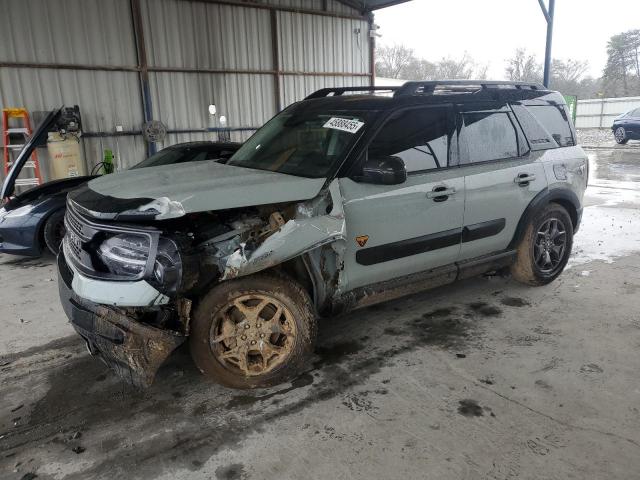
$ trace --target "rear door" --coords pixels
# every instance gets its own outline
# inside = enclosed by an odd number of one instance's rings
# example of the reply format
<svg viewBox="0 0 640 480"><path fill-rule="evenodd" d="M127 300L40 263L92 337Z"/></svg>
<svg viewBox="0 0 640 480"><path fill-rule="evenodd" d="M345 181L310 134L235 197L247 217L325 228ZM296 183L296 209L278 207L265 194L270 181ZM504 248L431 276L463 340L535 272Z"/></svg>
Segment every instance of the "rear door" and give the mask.
<svg viewBox="0 0 640 480"><path fill-rule="evenodd" d="M360 163L371 157L393 155L403 159L407 169L407 181L397 185L381 185L359 182L349 178L340 178L340 186L343 197L348 241L345 254L345 271L350 289L452 264L458 259L464 206L464 181L457 168L448 168L455 126L452 105L414 108L395 113L384 125L373 139Z"/></svg>
<svg viewBox="0 0 640 480"><path fill-rule="evenodd" d="M539 160L540 154L532 153L521 129L508 105L477 104L459 106L457 110L457 121L460 158L460 174L464 175L465 191L465 206L460 261L500 252L505 250L513 238L518 222L531 200L547 186L544 166Z"/></svg>

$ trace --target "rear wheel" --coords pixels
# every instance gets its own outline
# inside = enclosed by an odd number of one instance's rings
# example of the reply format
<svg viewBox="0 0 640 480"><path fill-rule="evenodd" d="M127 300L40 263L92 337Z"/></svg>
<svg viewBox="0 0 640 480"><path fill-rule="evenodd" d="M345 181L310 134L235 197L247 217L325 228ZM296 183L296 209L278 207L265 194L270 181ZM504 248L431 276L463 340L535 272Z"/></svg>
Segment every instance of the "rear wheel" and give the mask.
<svg viewBox="0 0 640 480"><path fill-rule="evenodd" d="M201 372L215 381L229 387L244 389L271 386L288 380L301 371L313 350L316 332L316 324L309 296L301 286L288 277L268 274L259 274L221 283L215 287L203 297L194 314L190 336L190 348L193 359Z"/></svg>
<svg viewBox="0 0 640 480"><path fill-rule="evenodd" d="M555 203L551 203L535 216L529 224L522 239L518 245L516 262L511 266L511 273L516 280L531 285L543 285L549 283L559 276L565 267L571 252L573 236L573 227L571 219L565 208Z"/></svg>
<svg viewBox="0 0 640 480"><path fill-rule="evenodd" d="M624 127L620 126L615 129L614 133L615 141L619 144L626 144L628 141L628 137Z"/></svg>
<svg viewBox="0 0 640 480"><path fill-rule="evenodd" d="M66 232L64 222L65 210L63 209L55 212L51 215L49 217L45 222L43 234L45 243L48 249L54 256L58 254L64 236Z"/></svg>

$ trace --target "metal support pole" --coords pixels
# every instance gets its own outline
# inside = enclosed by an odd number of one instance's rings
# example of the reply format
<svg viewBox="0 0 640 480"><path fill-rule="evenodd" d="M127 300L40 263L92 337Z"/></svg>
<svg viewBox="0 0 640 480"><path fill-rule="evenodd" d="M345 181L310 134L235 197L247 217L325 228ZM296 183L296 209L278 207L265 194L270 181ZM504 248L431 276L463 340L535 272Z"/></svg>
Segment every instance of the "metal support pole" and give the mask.
<svg viewBox="0 0 640 480"><path fill-rule="evenodd" d="M370 86L375 86L375 52L376 44L374 32L372 29L374 24L374 14L370 12L368 22L368 30L367 34L369 37L369 51L370 73Z"/></svg>
<svg viewBox="0 0 640 480"><path fill-rule="evenodd" d="M274 73L274 95L276 114L282 109L281 100L281 91L280 82L281 76L279 54L280 47L279 46L279 37L278 12L275 10L270 10L270 23L272 42L272 65Z"/></svg>
<svg viewBox="0 0 640 480"><path fill-rule="evenodd" d="M153 120L153 109L150 89L148 64L147 59L142 15L141 11L140 0L131 0L132 20L136 45L136 50L139 72L141 90L141 94L143 106L143 115L145 123ZM147 147L147 153L149 156L156 153L156 145L152 142L148 142Z"/></svg>
<svg viewBox="0 0 640 480"><path fill-rule="evenodd" d="M552 49L553 29L555 5L555 0L548 0L548 10L544 5L543 0L538 0L543 11L543 13L547 22L547 27L546 42L545 55L543 79L543 83L545 87L549 87L551 71Z"/></svg>

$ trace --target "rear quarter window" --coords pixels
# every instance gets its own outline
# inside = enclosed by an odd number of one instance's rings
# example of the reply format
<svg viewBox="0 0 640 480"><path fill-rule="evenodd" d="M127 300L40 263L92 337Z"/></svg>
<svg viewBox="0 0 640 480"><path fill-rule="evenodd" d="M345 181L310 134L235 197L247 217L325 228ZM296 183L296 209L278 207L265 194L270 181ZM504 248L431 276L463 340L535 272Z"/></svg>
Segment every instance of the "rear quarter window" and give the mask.
<svg viewBox="0 0 640 480"><path fill-rule="evenodd" d="M575 143L566 111L563 106L547 105L540 105L538 106L527 106L526 108L537 121L550 135L559 147L573 146Z"/></svg>

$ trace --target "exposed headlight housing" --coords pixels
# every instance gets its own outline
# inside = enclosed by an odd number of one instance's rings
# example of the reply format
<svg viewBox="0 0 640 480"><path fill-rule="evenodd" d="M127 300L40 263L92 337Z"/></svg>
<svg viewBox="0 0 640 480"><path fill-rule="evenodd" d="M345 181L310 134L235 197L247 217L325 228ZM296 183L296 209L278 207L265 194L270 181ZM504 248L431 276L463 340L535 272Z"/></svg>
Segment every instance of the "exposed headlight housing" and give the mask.
<svg viewBox="0 0 640 480"><path fill-rule="evenodd" d="M102 265L101 269L119 280L146 280L161 292L167 295L175 294L180 287L183 270L182 260L178 246L176 242L166 237L157 237L132 233L121 233L109 237L101 242L97 250L97 257Z"/></svg>
<svg viewBox="0 0 640 480"><path fill-rule="evenodd" d="M128 234L118 234L107 239L101 243L98 249L98 255L110 273L123 277L134 278L138 278L144 274L149 257L150 251L150 237L126 233Z"/></svg>
<svg viewBox="0 0 640 480"><path fill-rule="evenodd" d="M179 249L176 243L172 240L165 237L160 237L158 245L157 252L154 263L152 273L153 278L148 279L150 283L163 293L168 295L175 294L180 286L182 275L182 261Z"/></svg>

